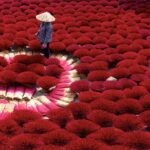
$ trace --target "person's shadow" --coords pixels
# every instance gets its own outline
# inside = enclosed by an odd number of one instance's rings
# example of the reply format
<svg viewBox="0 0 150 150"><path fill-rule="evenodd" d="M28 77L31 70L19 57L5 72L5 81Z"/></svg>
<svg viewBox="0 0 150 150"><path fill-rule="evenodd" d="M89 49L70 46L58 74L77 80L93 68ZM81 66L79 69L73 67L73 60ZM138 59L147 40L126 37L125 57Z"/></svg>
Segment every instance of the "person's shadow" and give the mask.
<svg viewBox="0 0 150 150"><path fill-rule="evenodd" d="M149 16L146 17L150 17L150 0L131 0L133 1L129 0L119 0L119 7L124 9L127 10L135 10L135 13L138 14L144 13Z"/></svg>

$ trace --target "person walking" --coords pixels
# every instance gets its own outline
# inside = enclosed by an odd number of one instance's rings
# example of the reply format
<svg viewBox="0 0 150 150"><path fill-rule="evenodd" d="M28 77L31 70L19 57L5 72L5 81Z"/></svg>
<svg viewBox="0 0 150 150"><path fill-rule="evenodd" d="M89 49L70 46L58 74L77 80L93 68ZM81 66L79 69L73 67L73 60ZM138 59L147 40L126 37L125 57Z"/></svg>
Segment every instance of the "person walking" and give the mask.
<svg viewBox="0 0 150 150"><path fill-rule="evenodd" d="M55 17L51 14L49 12L46 12L42 13L36 16L36 19L40 21L41 22L40 26L39 31L35 34L37 38L40 42L41 43L41 47L45 57L48 58L49 58L50 53L49 48L49 44L52 40L52 26L51 22L55 21Z"/></svg>

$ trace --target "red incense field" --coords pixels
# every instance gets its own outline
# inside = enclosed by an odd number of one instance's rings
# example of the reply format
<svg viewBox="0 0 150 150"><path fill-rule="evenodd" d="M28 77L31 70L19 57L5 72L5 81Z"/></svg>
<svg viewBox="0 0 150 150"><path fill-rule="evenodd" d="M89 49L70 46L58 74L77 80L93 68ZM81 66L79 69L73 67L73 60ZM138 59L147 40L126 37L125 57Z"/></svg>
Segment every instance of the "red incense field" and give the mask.
<svg viewBox="0 0 150 150"><path fill-rule="evenodd" d="M0 150L150 150L150 0L48 0L0 0ZM50 58L45 58L41 53L41 47L40 42L36 39L35 34L38 30L40 25L35 16L43 12L51 12L56 19L52 24L53 28L52 41L49 45L50 51Z"/></svg>

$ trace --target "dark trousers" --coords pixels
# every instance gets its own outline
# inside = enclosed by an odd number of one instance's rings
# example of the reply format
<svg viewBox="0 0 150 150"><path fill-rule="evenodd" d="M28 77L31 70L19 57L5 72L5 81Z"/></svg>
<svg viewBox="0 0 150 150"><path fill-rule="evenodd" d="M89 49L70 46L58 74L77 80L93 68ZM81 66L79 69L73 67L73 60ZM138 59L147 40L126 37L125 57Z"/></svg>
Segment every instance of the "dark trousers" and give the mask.
<svg viewBox="0 0 150 150"><path fill-rule="evenodd" d="M42 49L42 53L44 53L44 56L47 58L49 58L50 53L49 48L49 44L48 42L46 48ZM42 42L41 45L43 44Z"/></svg>

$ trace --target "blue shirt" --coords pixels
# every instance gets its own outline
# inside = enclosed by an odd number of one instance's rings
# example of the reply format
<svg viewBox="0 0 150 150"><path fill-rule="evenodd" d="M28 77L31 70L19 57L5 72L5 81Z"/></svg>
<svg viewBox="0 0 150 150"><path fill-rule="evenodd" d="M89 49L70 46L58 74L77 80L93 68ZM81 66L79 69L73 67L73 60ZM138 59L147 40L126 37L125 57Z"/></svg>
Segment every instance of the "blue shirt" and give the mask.
<svg viewBox="0 0 150 150"><path fill-rule="evenodd" d="M43 22L40 24L40 28L37 34L37 37L41 43L46 43L44 44L51 42L52 40L52 24L48 22Z"/></svg>

